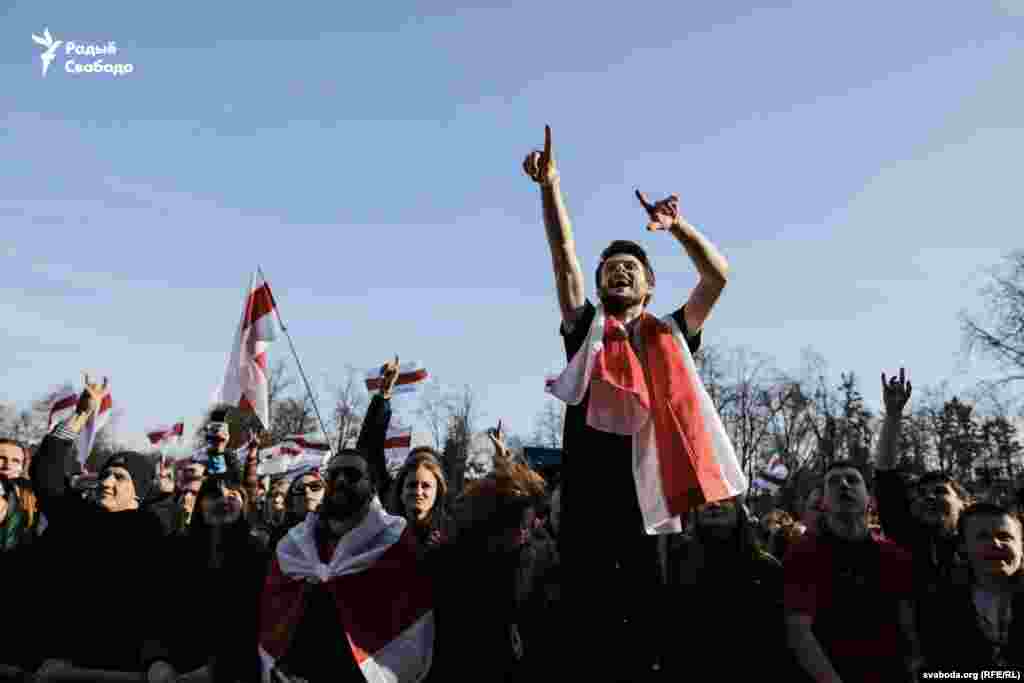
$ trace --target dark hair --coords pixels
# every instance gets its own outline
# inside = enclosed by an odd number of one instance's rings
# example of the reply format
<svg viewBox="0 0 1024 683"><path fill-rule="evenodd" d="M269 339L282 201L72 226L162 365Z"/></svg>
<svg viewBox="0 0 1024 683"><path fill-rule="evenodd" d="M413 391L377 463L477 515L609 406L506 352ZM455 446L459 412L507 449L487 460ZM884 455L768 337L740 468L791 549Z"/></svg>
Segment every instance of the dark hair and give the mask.
<svg viewBox="0 0 1024 683"><path fill-rule="evenodd" d="M644 267L649 286L653 288L655 284L655 275L647 257L646 253L640 245L634 242L626 240L614 240L601 254L595 273L596 288L600 291L601 271L606 260L615 254L625 254L635 256ZM648 294L644 301L644 305L648 304L652 295Z"/></svg>
<svg viewBox="0 0 1024 683"><path fill-rule="evenodd" d="M822 489L824 494L824 488L827 482L827 476L831 471L839 469L853 469L859 473L867 486L870 486L872 479L866 467L851 460L834 460L825 470L822 480Z"/></svg>
<svg viewBox="0 0 1024 683"><path fill-rule="evenodd" d="M948 484L960 499L961 501L966 502L970 500L970 494L957 480L950 475L943 472L936 471L924 473L914 484L914 490L929 484L938 483Z"/></svg>
<svg viewBox="0 0 1024 683"><path fill-rule="evenodd" d="M972 504L961 512L957 524L957 533L961 541L966 540L966 529L968 520L975 517L1008 517L1015 520L1024 534L1024 524L1019 515L1002 506L991 503L983 502Z"/></svg>

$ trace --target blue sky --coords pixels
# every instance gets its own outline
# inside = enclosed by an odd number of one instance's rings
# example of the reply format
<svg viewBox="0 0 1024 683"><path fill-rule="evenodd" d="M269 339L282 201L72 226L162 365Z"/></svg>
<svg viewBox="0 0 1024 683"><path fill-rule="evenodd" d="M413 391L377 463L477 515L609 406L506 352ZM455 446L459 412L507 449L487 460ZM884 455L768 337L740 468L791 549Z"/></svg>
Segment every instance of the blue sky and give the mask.
<svg viewBox="0 0 1024 683"><path fill-rule="evenodd" d="M1023 155L1024 1L966 3L800 2L771 5L739 3L517 3L515 8L398 2L350 9L337 4L6 2L0 9L0 108L4 122L0 136L0 312L7 324L0 334L1 399L21 403L87 368L109 372L122 410L119 438L136 444L145 428L183 415L193 420L222 374L250 272L263 264L306 367L317 383L347 366L374 366L392 354L424 361L440 382L475 387L488 422L503 417L514 432L527 433L544 400L542 378L562 361L556 302L536 189L520 172L522 156L542 143L544 123L550 124L588 286L598 252L614 238L635 238L647 247L659 278L654 309L661 314L683 302L696 281L693 267L671 236L647 233L632 188L658 196L678 191L684 212L730 259L733 277L707 330L708 342L748 346L793 369L809 345L839 370L857 371L874 405L878 372L907 363L919 385L947 379L964 386L989 372L983 364L959 367L958 310L979 307L980 272L1020 243L1020 159ZM118 44L115 61L135 64L128 76L68 74L61 54L44 80L33 35L46 26L57 40Z"/></svg>

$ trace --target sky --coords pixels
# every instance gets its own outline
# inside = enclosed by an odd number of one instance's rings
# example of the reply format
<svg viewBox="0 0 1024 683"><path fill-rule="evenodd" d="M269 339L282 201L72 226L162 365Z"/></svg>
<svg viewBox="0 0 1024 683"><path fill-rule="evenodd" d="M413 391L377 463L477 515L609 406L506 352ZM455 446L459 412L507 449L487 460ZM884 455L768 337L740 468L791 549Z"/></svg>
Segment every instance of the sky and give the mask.
<svg viewBox="0 0 1024 683"><path fill-rule="evenodd" d="M984 272L1020 243L1020 159L1023 155L1024 0L970 2L613 3L377 3L80 3L52 1L0 3L0 316L0 400L23 404L86 369L111 375L121 442L141 445L145 429L183 417L194 423L223 373L251 272L263 266L310 379L321 390L347 366L369 368L393 356L420 361L446 387L473 386L486 424L502 418L512 433L529 434L545 400L543 377L564 365L553 279L536 188L520 170L523 156L541 145L549 123L589 293L597 255L614 238L634 239L646 247L658 277L653 312L664 314L686 301L697 274L679 244L666 233L646 233L634 187L656 198L679 192L683 212L728 258L732 278L704 333L707 344L748 347L793 370L807 346L826 357L832 370L856 372L870 406L878 406L878 373L906 365L918 385L948 380L955 389L992 374L990 365L963 362L957 313L980 310ZM45 79L34 35L47 28L55 40L118 46L105 62L133 64L130 75L68 73L66 60L93 61L60 49ZM284 340L271 347L272 359L291 354Z"/></svg>

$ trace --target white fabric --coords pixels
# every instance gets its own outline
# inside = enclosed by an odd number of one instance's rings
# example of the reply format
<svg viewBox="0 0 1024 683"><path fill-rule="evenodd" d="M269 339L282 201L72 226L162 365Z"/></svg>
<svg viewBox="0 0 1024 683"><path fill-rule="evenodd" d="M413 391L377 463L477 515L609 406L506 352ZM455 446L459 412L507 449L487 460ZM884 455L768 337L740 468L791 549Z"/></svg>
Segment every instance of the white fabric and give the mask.
<svg viewBox="0 0 1024 683"><path fill-rule="evenodd" d="M357 527L349 532L340 540L329 563L325 564L320 561L314 534L314 530L320 514L315 513L308 515L304 521L292 529L279 544L277 555L283 575L323 583L333 578L366 570L399 539L407 523L405 519L388 514L376 496L371 502L366 519Z"/></svg>
<svg viewBox="0 0 1024 683"><path fill-rule="evenodd" d="M580 405L589 387L592 391L588 407L587 423L593 428L620 434L632 434L634 480L647 535L678 533L682 531L682 518L670 514L659 471L659 457L655 432L655 422L632 395L626 410L614 415L609 404L622 392L613 392L603 383L590 383L597 356L604 348L605 313L602 305L598 303L586 339L567 367L551 386L551 393L570 405ZM730 497L745 493L748 484L740 466L730 439L709 395L701 382L686 338L672 315L662 318L661 322L669 327L689 373L696 381L704 423L710 434L715 458Z"/></svg>

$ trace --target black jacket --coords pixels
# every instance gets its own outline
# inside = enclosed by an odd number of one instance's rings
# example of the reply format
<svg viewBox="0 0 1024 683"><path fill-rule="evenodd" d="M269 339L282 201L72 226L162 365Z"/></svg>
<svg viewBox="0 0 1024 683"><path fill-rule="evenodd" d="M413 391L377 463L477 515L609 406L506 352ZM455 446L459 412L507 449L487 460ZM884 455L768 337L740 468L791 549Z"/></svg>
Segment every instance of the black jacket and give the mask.
<svg viewBox="0 0 1024 683"><path fill-rule="evenodd" d="M144 671L154 659L168 659L167 637L160 619L163 613L150 603L164 586L156 582L168 561L162 527L155 516L139 510L111 513L84 499L68 485L68 474L78 469L73 442L47 435L31 464L31 480L49 527L32 547L30 564L34 578L34 611L47 617L46 637L38 637L33 655L38 662L50 658L65 659L80 667L120 671Z"/></svg>
<svg viewBox="0 0 1024 683"><path fill-rule="evenodd" d="M173 573L164 585L177 587L181 594L172 604L169 622L173 623L173 662L179 673L189 672L215 661L214 678L216 683L259 680L259 662L257 651L258 610L269 557L263 545L253 534L250 525L243 519L228 527L214 529L204 524L200 516L196 516L186 535L173 538Z"/></svg>

